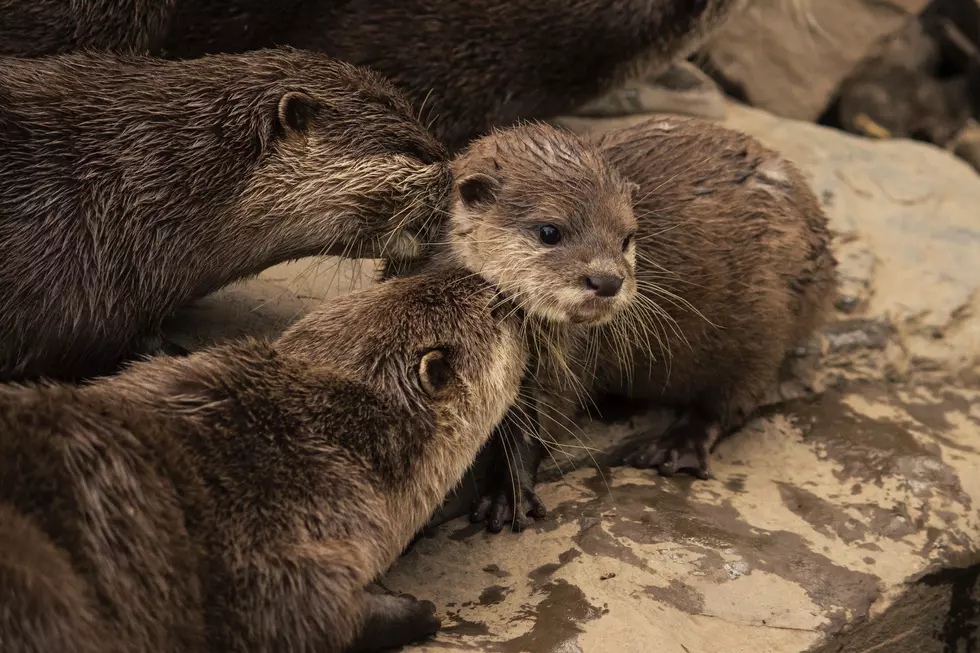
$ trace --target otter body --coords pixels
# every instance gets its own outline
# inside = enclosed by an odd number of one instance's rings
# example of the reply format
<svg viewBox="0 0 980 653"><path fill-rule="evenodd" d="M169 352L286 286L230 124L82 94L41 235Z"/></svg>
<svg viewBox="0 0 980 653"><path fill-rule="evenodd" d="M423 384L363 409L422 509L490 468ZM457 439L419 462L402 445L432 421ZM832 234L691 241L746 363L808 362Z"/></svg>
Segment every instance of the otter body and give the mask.
<svg viewBox="0 0 980 653"><path fill-rule="evenodd" d="M494 127L510 125L520 119L545 119L573 110L628 79L657 74L676 58L690 53L742 0L592 0L570 3L523 0L288 0L273 4L251 0L117 0L103 35L88 28L89 12L61 0L0 0L0 8L31 19L0 25L0 51L15 54L59 52L80 47L133 43L152 48L167 57L192 58L214 52L235 52L281 44L327 53L341 60L374 68L405 91L439 138L455 150ZM39 33L38 22L64 24L56 36ZM171 5L166 24L153 18ZM149 26L159 26L154 34L142 35ZM23 38L29 23L28 35L41 34L44 38ZM132 15L147 16L133 25ZM79 27L70 30L74 15Z"/></svg>
<svg viewBox="0 0 980 653"><path fill-rule="evenodd" d="M642 447L626 459L636 467L656 467L665 475L687 468L706 478L709 453L717 439L741 427L777 383L779 371L789 351L808 342L831 310L836 286L836 260L831 252L827 219L805 178L793 164L747 135L694 119L668 118L607 133L597 143L607 158L626 178L638 184L637 283L640 299L611 324L592 336L597 342L594 389L672 405L681 411L680 421L662 438Z"/></svg>
<svg viewBox="0 0 980 653"><path fill-rule="evenodd" d="M377 256L385 251L411 257L418 248L424 226L452 188L444 149L415 118L410 104L380 76L316 54L287 50L268 50L182 62L93 54L68 55L32 60L0 59L0 334L0 381L48 375L69 378L105 373L131 352L137 339L156 336L160 321L177 306L283 261L311 255Z"/></svg>
<svg viewBox="0 0 980 653"><path fill-rule="evenodd" d="M571 111L633 77L653 75L665 69L671 61L694 50L701 39L722 20L739 0L595 0L557 3L528 0L335 0L302 7L284 42L297 47L325 51L341 59L378 70L406 92L417 107L426 109L422 120L431 122L434 133L454 151L495 127L508 126L522 119L546 119ZM173 38L179 38L180 30L171 32Z"/></svg>
<svg viewBox="0 0 980 653"><path fill-rule="evenodd" d="M82 49L110 51L122 54L143 54L160 47L171 23L177 0L86 0L82 2L58 0L0 0L0 55L29 57L63 53Z"/></svg>
<svg viewBox="0 0 980 653"><path fill-rule="evenodd" d="M397 646L439 628L431 606L408 598L367 594L364 587L392 563L467 468L516 395L526 358L513 318L489 308L495 293L482 281L463 271L398 280L338 299L310 314L273 343L247 341L180 358L156 358L85 386L7 386L0 388L0 626L6 651L156 652L161 651L362 651Z"/></svg>
<svg viewBox="0 0 980 653"><path fill-rule="evenodd" d="M803 177L793 165L748 136L694 119L666 118L614 131L590 142L547 127L525 127L502 131L477 141L453 162L457 185L445 250L432 256L452 258L496 285L525 316L538 362L531 367L542 438L553 441L571 426L575 404L585 404L591 394L620 394L678 408L679 419L670 432L631 453L627 462L670 474L684 468L707 477L708 453L718 438L742 426L776 381L787 351L811 337L832 303L836 262L829 249L827 220ZM492 531L511 518L518 528L526 510L543 515L543 508L533 492L534 471L541 454L527 451L516 457L527 463L511 467L496 497L482 502L473 519L490 518ZM627 204L623 183L636 185ZM510 487L518 482L524 494L515 498Z"/></svg>

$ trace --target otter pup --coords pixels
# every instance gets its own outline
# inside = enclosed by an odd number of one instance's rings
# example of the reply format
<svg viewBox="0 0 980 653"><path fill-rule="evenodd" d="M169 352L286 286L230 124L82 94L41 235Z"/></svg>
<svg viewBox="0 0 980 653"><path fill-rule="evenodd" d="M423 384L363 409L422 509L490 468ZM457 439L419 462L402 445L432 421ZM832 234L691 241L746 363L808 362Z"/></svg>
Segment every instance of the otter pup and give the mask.
<svg viewBox="0 0 980 653"><path fill-rule="evenodd" d="M310 255L415 256L452 188L445 150L416 119L408 101L377 74L317 54L282 49L177 62L99 54L75 54L32 60L0 59L0 334L0 380L22 379L46 375L68 379L106 373L129 355L140 338L156 336L160 321L177 306L278 263Z"/></svg>
<svg viewBox="0 0 980 653"><path fill-rule="evenodd" d="M836 262L830 250L827 220L806 181L795 166L749 136L694 119L671 118L651 121L608 133L591 143L547 127L533 126L498 132L476 142L453 162L456 187L446 255L493 282L527 317L539 365L535 380L544 441L550 441L571 422L571 408L596 393L620 394L677 407L680 417L668 434L640 446L626 461L639 468L655 467L665 476L686 469L705 479L709 473L708 454L719 438L739 428L760 404L776 380L787 351L811 336L832 304ZM527 510L538 516L544 512L533 492L534 470L540 455L520 455L532 467L513 465L496 496L480 502L473 519L490 518L493 530L510 518L519 528ZM638 186L629 205L619 176ZM513 497L511 482L519 482L523 494Z"/></svg>
<svg viewBox="0 0 980 653"><path fill-rule="evenodd" d="M463 473L516 396L526 359L516 319L494 308L495 290L463 269L395 280L336 300L311 313L273 343L246 341L183 357L152 359L81 388L59 384L0 387L0 628L8 651L359 651L389 648L434 632L439 626L431 603L366 593L364 586L388 568Z"/></svg>

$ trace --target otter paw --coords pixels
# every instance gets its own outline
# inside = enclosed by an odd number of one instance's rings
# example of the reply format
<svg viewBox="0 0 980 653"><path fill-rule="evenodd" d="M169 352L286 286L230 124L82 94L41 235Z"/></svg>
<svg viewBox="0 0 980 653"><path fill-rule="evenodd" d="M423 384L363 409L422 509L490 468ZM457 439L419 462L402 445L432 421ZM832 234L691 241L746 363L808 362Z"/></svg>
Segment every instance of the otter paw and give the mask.
<svg viewBox="0 0 980 653"><path fill-rule="evenodd" d="M656 468L661 476L671 476L684 470L703 481L711 477L709 461L711 447L717 438L718 426L702 424L695 420L684 420L654 441L640 445L625 457L624 463L639 469Z"/></svg>
<svg viewBox="0 0 980 653"><path fill-rule="evenodd" d="M441 621L436 615L435 605L429 601L420 601L409 595L368 595L366 598L367 618L360 637L347 648L347 653L371 653L400 647L420 640L435 634L441 627Z"/></svg>
<svg viewBox="0 0 980 653"><path fill-rule="evenodd" d="M700 448L688 443L678 446L673 446L669 443L655 442L640 447L625 458L625 463L639 469L656 468L659 474L663 476L671 476L680 471L689 471L699 479L706 480L710 478L710 472L707 454Z"/></svg>
<svg viewBox="0 0 980 653"><path fill-rule="evenodd" d="M547 509L543 502L533 488L522 488L518 493L500 491L493 494L480 498L475 505L470 516L471 522L476 523L486 522L488 530L492 533L497 533L501 531L506 523L510 522L513 532L520 532L532 525L535 519L542 519L547 516Z"/></svg>

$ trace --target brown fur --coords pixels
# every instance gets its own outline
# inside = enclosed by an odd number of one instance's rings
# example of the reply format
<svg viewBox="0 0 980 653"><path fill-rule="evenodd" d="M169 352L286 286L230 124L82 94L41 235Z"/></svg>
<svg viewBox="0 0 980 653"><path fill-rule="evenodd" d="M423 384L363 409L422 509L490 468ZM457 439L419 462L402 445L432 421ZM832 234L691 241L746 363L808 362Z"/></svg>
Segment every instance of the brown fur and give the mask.
<svg viewBox="0 0 980 653"><path fill-rule="evenodd" d="M86 386L7 386L0 389L0 624L5 652L85 651L143 653L166 651L313 651L368 650L426 635L438 626L429 608L410 599L365 594L364 587L391 564L465 470L515 397L526 358L514 319L490 308L495 296L484 281L461 270L398 280L338 299L310 314L273 343L247 341L182 358L157 358Z"/></svg>
<svg viewBox="0 0 980 653"><path fill-rule="evenodd" d="M538 0L350 0L318 4L319 11L301 9L284 42L307 49L321 49L343 60L373 67L403 89L418 107L425 106L436 135L455 151L494 126L509 126L519 119L545 119L572 110L631 77L659 73L674 59L693 50L703 36L725 17L738 0L596 0L569 2L542 2Z"/></svg>
<svg viewBox="0 0 980 653"><path fill-rule="evenodd" d="M377 256L387 249L412 257L452 187L444 149L426 132L403 97L376 74L309 52L272 50L179 62L89 54L0 62L0 334L0 380L47 375L69 377L106 372L131 350L136 337L155 334L161 320L177 306L283 261L316 254Z"/></svg>
<svg viewBox="0 0 980 653"><path fill-rule="evenodd" d="M637 242L639 302L603 335L610 341L632 342L631 356L617 355L604 344L598 355L598 383L604 390L620 390L703 412L726 431L740 426L774 383L787 351L811 338L831 307L834 294L836 262L829 248L830 237L825 215L804 177L793 164L747 135L694 119L671 118L651 121L603 135L598 144L609 160L625 177L640 185L642 198L636 207L639 224ZM634 324L644 324L650 331L637 339Z"/></svg>
<svg viewBox="0 0 980 653"><path fill-rule="evenodd" d="M326 52L342 60L378 70L406 92L419 110L424 106L437 136L455 150L495 126L507 126L521 118L544 119L572 110L631 77L656 74L679 56L686 55L739 4L742 0L596 0L569 2L541 2L537 0L283 0L273 3L263 0L176 0L161 52L167 57L191 58L214 52L234 52L280 44ZM81 26L73 36L69 27L74 19L85 25L89 16L80 9L67 10L64 0L0 0L12 13L32 16L31 27L0 23L0 43L22 44L23 53L58 52L87 45L151 43L150 37L130 38L122 18L106 22L106 35L92 34ZM120 15L157 12L165 0L117 0ZM67 26L52 36L28 40L22 33L40 34L39 23L55 23Z"/></svg>
<svg viewBox="0 0 980 653"><path fill-rule="evenodd" d="M576 139L545 127L505 131L477 142L454 162L457 182L448 248L455 259L494 283L526 312L538 362L535 384L544 439L551 440L568 427L574 400L584 404L593 392L623 394L677 407L683 417L665 438L642 447L628 460L639 467L657 466L664 474L691 467L706 476L708 452L718 438L742 425L774 384L787 351L812 336L832 303L836 262L830 250L827 220L802 175L792 164L748 136L698 120L673 118L654 120L607 134L595 142L608 163L594 163L594 147L573 148ZM580 279L588 261L624 257L618 240L602 235L623 228L622 213L596 210L596 206L623 201L617 188L583 184L577 158L594 164L600 179L614 171L639 186L634 206L638 227L635 240L636 300L612 306L614 318L583 325L570 320L576 312L553 310L555 289ZM556 214L584 225L565 251L547 250L524 235L528 224ZM468 171L474 169L493 177L492 192L483 203L466 203ZM534 475L525 470L520 481L527 500L536 501L526 481ZM541 153L563 152L542 162Z"/></svg>
<svg viewBox="0 0 980 653"><path fill-rule="evenodd" d="M20 0L0 0L0 54L29 57L60 53L81 49L106 50L124 54L141 54L160 47L169 27L177 0Z"/></svg>

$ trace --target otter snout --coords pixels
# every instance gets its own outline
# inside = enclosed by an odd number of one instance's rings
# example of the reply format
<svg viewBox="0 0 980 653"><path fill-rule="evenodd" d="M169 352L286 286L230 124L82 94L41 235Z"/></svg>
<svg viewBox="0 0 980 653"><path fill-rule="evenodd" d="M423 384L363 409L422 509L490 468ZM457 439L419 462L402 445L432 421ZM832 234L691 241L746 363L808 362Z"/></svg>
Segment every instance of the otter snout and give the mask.
<svg viewBox="0 0 980 653"><path fill-rule="evenodd" d="M589 275L584 277L584 282L587 289L593 292L598 297L610 298L616 296L622 288L624 280L623 276L613 275Z"/></svg>

